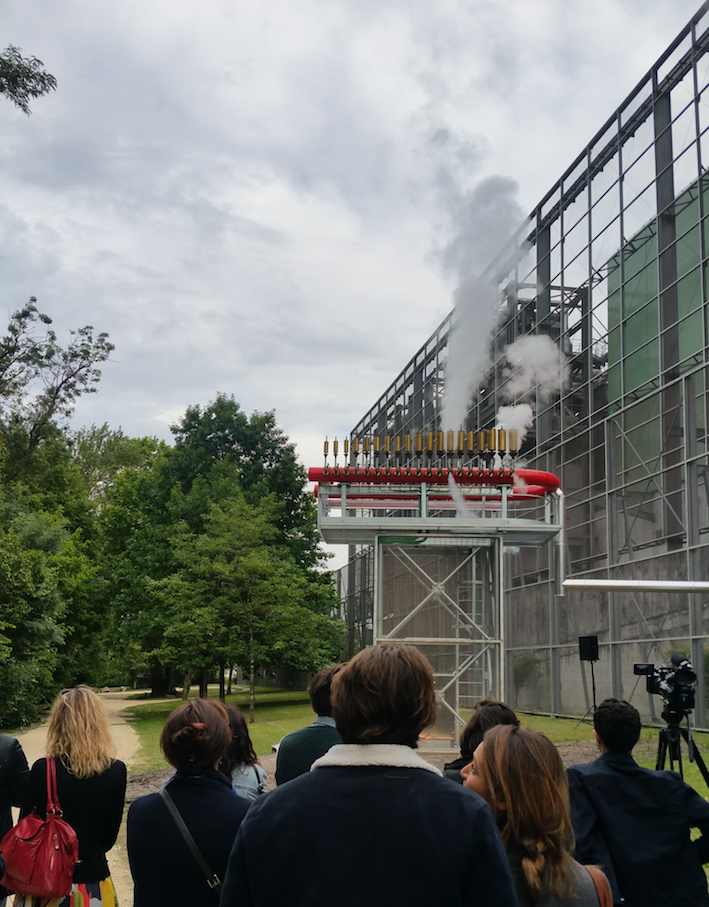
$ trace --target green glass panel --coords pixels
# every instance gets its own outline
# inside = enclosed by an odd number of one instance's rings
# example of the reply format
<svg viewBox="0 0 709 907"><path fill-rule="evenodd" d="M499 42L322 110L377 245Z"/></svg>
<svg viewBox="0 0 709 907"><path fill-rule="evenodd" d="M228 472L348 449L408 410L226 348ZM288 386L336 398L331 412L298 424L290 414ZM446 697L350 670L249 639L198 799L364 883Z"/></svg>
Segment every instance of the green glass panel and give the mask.
<svg viewBox="0 0 709 907"><path fill-rule="evenodd" d="M702 303L702 296L700 274L700 270L697 268L678 281L678 313L680 318L693 312L701 307Z"/></svg>
<svg viewBox="0 0 709 907"><path fill-rule="evenodd" d="M621 296L620 292L617 288L608 296L608 323L609 331L618 326L620 322L620 312Z"/></svg>
<svg viewBox="0 0 709 907"><path fill-rule="evenodd" d="M698 227L695 227L679 238L676 243L677 265L677 272L679 278L698 266L701 260L700 236ZM681 234L678 228L677 235Z"/></svg>
<svg viewBox="0 0 709 907"><path fill-rule="evenodd" d="M645 306L627 320L624 326L624 347L626 354L632 353L658 334L658 324L657 299Z"/></svg>
<svg viewBox="0 0 709 907"><path fill-rule="evenodd" d="M697 182L678 197L675 204L676 218L676 229L678 237L683 234L698 222L700 213L699 206Z"/></svg>
<svg viewBox="0 0 709 907"><path fill-rule="evenodd" d="M619 363L610 365L608 369L608 397L610 402L619 400L621 396L621 367Z"/></svg>
<svg viewBox="0 0 709 907"><path fill-rule="evenodd" d="M623 290L623 312L626 318L639 310L658 294L657 275L657 262L653 259L644 269L626 281Z"/></svg>
<svg viewBox="0 0 709 907"><path fill-rule="evenodd" d="M637 275L649 264L653 262L657 256L656 228L654 223L640 230L623 248L624 270L623 277L627 281Z"/></svg>
<svg viewBox="0 0 709 907"><path fill-rule="evenodd" d="M659 416L659 397L655 395L634 405L626 409L624 421L626 431L634 430L652 422L652 420Z"/></svg>
<svg viewBox="0 0 709 907"><path fill-rule="evenodd" d="M704 347L704 335L703 312L699 310L689 315L680 322L678 329L678 335L680 360L684 360L701 352Z"/></svg>
<svg viewBox="0 0 709 907"><path fill-rule="evenodd" d="M624 362L625 390L626 395L640 392L650 382L657 378L659 374L659 345L658 338L654 338L651 342L637 351L626 357Z"/></svg>

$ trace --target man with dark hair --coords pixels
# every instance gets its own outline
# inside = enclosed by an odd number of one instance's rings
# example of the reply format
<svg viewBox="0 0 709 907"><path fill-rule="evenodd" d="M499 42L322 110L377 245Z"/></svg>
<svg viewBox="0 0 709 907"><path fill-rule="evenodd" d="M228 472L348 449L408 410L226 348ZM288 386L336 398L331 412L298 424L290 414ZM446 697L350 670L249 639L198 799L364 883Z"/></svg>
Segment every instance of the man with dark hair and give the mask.
<svg viewBox="0 0 709 907"><path fill-rule="evenodd" d="M431 664L414 646L382 644L361 651L335 675L332 686L333 713L343 740L314 763L312 770L260 798L250 808L233 844L220 901L221 907L270 907L284 903L291 907L361 907L365 905L415 905L461 907L516 907L517 903L511 869L490 807L476 793L447 781L415 751L419 734L437 720L437 703Z"/></svg>
<svg viewBox="0 0 709 907"><path fill-rule="evenodd" d="M695 906L709 905L706 878L701 863L709 861L708 839L689 840L691 827L697 827L705 834L709 834L709 804L674 772L649 770L638 766L630 754L639 738L641 729L639 712L625 700L605 699L594 713L594 733L602 755L593 763L568 768L572 823L576 839L576 857L582 863L599 865L610 881L615 904L627 907L667 907L683 904Z"/></svg>
<svg viewBox="0 0 709 907"><path fill-rule="evenodd" d="M332 713L330 694L332 680L342 665L326 666L312 678L307 688L310 697L312 709L318 717L311 725L286 735L279 744L275 774L276 785L280 785L309 771L313 762L328 751L330 747L342 742L336 728Z"/></svg>
<svg viewBox="0 0 709 907"><path fill-rule="evenodd" d="M475 750L482 741L486 731L492 727L501 724L508 724L519 726L520 722L515 713L505 702L492 698L486 697L479 700L473 708L473 713L461 733L459 742L461 756L457 759L444 765L443 775L459 784L465 783L460 771L472 762Z"/></svg>

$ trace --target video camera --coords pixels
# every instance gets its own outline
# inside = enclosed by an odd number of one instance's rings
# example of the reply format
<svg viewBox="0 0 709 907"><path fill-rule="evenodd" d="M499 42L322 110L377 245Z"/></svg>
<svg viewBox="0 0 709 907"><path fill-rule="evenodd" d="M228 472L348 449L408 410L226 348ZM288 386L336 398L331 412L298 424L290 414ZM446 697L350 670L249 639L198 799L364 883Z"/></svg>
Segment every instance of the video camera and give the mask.
<svg viewBox="0 0 709 907"><path fill-rule="evenodd" d="M646 676L647 691L652 694L658 694L664 699L663 719L669 724L677 724L695 708L695 692L697 677L692 665L683 655L676 653L671 656L672 666L664 665L656 666L650 663L642 663L634 664L634 675Z"/></svg>

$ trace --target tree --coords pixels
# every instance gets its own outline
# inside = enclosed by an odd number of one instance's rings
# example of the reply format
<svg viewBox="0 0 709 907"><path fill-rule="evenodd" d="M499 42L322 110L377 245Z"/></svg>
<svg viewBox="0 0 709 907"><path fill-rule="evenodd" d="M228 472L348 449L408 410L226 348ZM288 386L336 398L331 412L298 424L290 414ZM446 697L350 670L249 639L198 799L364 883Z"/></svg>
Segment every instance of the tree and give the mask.
<svg viewBox="0 0 709 907"><path fill-rule="evenodd" d="M2 484L8 484L25 469L36 450L54 431L56 419L69 419L77 400L83 394L96 392L101 373L98 364L108 359L114 347L104 332L94 337L92 325L70 332L70 344L64 349L58 344L55 332L49 328L52 319L37 310L36 299L32 296L26 306L11 316L6 335L0 339L0 438L6 448ZM37 336L38 325L47 326L43 333Z"/></svg>
<svg viewBox="0 0 709 907"><path fill-rule="evenodd" d="M43 69L42 61L34 57L22 58L21 49L9 44L0 54L0 93L10 100L27 115L30 115L29 101L56 89L57 82L55 77Z"/></svg>
<svg viewBox="0 0 709 907"><path fill-rule="evenodd" d="M190 406L181 420L170 428L175 436L175 454L171 467L176 479L187 492L199 476L207 476L217 463L231 463L238 468L240 485L249 503L256 504L265 496L275 494L281 506L276 519L282 539L288 544L297 562L306 567L322 566L328 556L321 548L316 526L314 501L306 489L307 476L305 470L298 462L294 446L277 425L274 411L247 416L233 398L220 394L208 407Z"/></svg>
<svg viewBox="0 0 709 907"><path fill-rule="evenodd" d="M273 413L245 416L233 399L221 396L207 408L191 407L173 430L177 438L174 448L167 448L137 468L119 472L106 490L101 515L109 569L115 637L131 642L123 647L134 668L149 671L155 695L173 686L172 669L180 669L187 678L195 668L204 673L220 665L240 664L258 669L286 665L304 670L318 669L324 645L328 652L341 649L340 625L329 618L337 599L331 574L318 568L324 557L319 549L314 508L305 488L305 473L296 460L294 448L276 425ZM300 645L289 645L292 638L299 638Z"/></svg>
<svg viewBox="0 0 709 907"><path fill-rule="evenodd" d="M202 533L181 532L174 539L175 560L180 570L164 581L165 607L172 605L172 618L165 632L166 642L186 670L195 667L204 669L216 663L222 676L225 665L236 663L248 668L250 697L250 720L254 721L255 679L257 669L285 666L304 671L315 671L340 654L343 646L343 629L340 622L330 617L333 601L312 593L308 576L295 562L287 546L277 543L278 530L274 520L279 506L274 496L262 500L258 506L250 505L236 488L231 499L212 505Z"/></svg>
<svg viewBox="0 0 709 907"><path fill-rule="evenodd" d="M136 439L127 437L121 429L111 430L105 422L101 427L93 425L89 428L83 428L71 434L71 448L73 457L77 463L88 486L89 496L93 499L99 499L113 483L118 475L126 469L136 469L150 462L166 446L155 437L145 437Z"/></svg>

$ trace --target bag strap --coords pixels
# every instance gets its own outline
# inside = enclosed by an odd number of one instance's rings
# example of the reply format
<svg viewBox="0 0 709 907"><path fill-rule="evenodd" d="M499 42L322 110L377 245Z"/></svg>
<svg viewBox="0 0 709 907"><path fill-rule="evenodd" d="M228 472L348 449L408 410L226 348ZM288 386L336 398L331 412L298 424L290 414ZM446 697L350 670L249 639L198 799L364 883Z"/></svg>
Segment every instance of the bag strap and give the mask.
<svg viewBox="0 0 709 907"><path fill-rule="evenodd" d="M56 758L46 757L46 776L47 798L46 815L55 815L62 816L62 811L58 796L56 773Z"/></svg>
<svg viewBox="0 0 709 907"><path fill-rule="evenodd" d="M600 907L613 907L613 900L609 882L605 874L597 866L584 866L593 880L599 900Z"/></svg>
<svg viewBox="0 0 709 907"><path fill-rule="evenodd" d="M211 870L195 842L174 801L165 787L159 790L159 794L165 803L190 850L198 863L203 873L210 888L220 892L221 889L221 882L217 874Z"/></svg>

